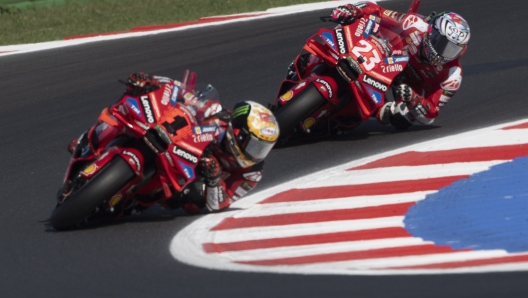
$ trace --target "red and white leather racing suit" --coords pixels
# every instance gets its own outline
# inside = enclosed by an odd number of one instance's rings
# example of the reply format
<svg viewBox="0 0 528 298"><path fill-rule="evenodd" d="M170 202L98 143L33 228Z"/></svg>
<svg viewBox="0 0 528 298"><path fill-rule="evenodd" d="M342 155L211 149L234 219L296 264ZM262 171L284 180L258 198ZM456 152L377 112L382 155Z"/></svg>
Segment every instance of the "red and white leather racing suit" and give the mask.
<svg viewBox="0 0 528 298"><path fill-rule="evenodd" d="M264 161L260 162L248 167L243 167L238 163L236 158L231 152L227 150L227 141L226 132L229 126L230 112L222 107L217 101L202 101L198 100L191 94L184 93L183 96L184 103L191 111L195 116L199 124L203 126L216 126L220 128L220 132L203 154L202 158L205 159L212 155L218 161L221 173L219 177L219 181L214 185L200 184L199 187L203 187L203 192L191 192L188 198L184 199L183 208L189 213L198 213L202 208L206 207L211 211L218 211L229 207L231 203L239 199L255 188L262 176ZM200 173L200 169L197 169L197 173Z"/></svg>
<svg viewBox="0 0 528 298"><path fill-rule="evenodd" d="M434 66L423 60L420 52L422 39L428 29L428 23L416 15L409 15L385 9L375 3L367 2L362 2L353 5L359 9L360 15L374 15L380 18L380 31L383 36L388 36L390 44L402 46L410 57L410 62L399 77L400 81L395 83L394 88L399 84L407 84L412 90L414 95L412 108L405 111L403 106L402 110L396 109L409 123L416 122L424 124L431 124L438 115L440 110L455 94L460 87L462 80L462 69L458 58L443 65ZM396 68L386 67L383 72L401 71ZM380 117L378 112L377 119L385 123ZM402 98L396 98L397 104Z"/></svg>

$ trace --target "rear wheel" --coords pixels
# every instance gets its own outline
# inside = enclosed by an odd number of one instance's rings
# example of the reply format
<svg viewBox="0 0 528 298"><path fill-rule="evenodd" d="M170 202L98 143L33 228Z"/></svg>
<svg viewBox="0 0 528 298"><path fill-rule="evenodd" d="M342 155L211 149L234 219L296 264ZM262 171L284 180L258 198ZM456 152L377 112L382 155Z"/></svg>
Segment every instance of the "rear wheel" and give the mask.
<svg viewBox="0 0 528 298"><path fill-rule="evenodd" d="M108 199L109 199L134 177L134 172L124 159L120 157L114 157L103 169L87 182L54 210L51 215L50 220L50 224L57 230L64 230L72 228L83 221L96 210L96 208Z"/></svg>
<svg viewBox="0 0 528 298"><path fill-rule="evenodd" d="M295 97L291 99L285 104L277 109L274 114L279 124L280 132L279 142L280 141L284 143L299 125L303 121L312 114L324 104L326 103L326 99L322 96L314 85L311 85Z"/></svg>

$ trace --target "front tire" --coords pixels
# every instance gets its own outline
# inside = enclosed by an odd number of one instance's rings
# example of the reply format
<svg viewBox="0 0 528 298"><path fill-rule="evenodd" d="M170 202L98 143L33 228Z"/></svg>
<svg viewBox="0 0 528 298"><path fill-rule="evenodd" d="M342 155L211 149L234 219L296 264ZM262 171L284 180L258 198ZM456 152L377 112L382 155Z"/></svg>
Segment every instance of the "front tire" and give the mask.
<svg viewBox="0 0 528 298"><path fill-rule="evenodd" d="M274 114L279 124L280 132L279 142L285 142L298 126L308 117L319 109L327 100L322 96L314 85L310 85L298 95L290 100L285 104L277 109Z"/></svg>
<svg viewBox="0 0 528 298"><path fill-rule="evenodd" d="M104 168L61 204L52 212L50 219L50 224L57 230L62 230L71 229L84 220L100 205L105 201L109 199L131 180L135 175L132 169L122 157L114 157Z"/></svg>

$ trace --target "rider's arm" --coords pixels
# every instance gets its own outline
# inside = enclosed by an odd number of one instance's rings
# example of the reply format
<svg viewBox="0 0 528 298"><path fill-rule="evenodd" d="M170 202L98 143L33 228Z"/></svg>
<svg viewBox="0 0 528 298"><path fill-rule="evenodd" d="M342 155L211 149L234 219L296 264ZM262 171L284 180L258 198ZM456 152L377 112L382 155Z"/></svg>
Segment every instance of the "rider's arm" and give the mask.
<svg viewBox="0 0 528 298"><path fill-rule="evenodd" d="M388 10L372 2L361 2L354 4L360 11L362 15L375 15L381 18L380 25L385 26L383 25L394 26L399 26L405 15L404 13Z"/></svg>
<svg viewBox="0 0 528 298"><path fill-rule="evenodd" d="M226 179L227 191L230 197L234 201L238 200L245 195L250 191L256 187L262 176L264 162L263 161L247 169L242 172L237 172L230 176Z"/></svg>
<svg viewBox="0 0 528 298"><path fill-rule="evenodd" d="M211 211L217 211L228 208L230 204L244 196L250 191L255 188L262 176L263 162L262 162L242 171L232 172L225 180L221 181L215 189L206 188L206 206Z"/></svg>
<svg viewBox="0 0 528 298"><path fill-rule="evenodd" d="M435 108L423 117L431 119L436 118L441 107L448 103L449 101L455 94L461 86L462 78L462 70L458 62L456 63L450 63L447 79L443 80L438 84L434 85L435 90L431 90L431 93L424 99L431 104L431 106Z"/></svg>
<svg viewBox="0 0 528 298"><path fill-rule="evenodd" d="M418 96L413 103L407 105L415 121L424 124L431 124L438 115L440 108L444 106L455 94L461 85L462 79L462 69L458 63L451 63L445 80L442 80L433 84L430 90L426 90L426 96L424 97Z"/></svg>

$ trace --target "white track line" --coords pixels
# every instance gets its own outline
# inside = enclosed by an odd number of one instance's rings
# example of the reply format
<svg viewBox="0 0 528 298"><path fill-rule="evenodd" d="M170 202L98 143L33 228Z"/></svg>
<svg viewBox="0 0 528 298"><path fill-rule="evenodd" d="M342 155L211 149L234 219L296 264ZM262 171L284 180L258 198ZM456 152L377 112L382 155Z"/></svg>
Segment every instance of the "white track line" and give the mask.
<svg viewBox="0 0 528 298"><path fill-rule="evenodd" d="M198 28L242 22L246 22L255 20L287 15L332 8L349 3L354 3L359 1L348 1L328 1L316 3L305 4L274 8L269 9L265 11L249 12L249 13L230 15L233 16L241 16L262 13L266 15L256 16L249 16L245 18L232 19L208 23L189 25L175 28L154 30L150 31L136 32L118 33L110 35L105 35L67 40L54 41L39 43L4 46L0 46L0 57L5 56L65 47L100 41L113 40L125 38L138 37L193 29ZM212 16L208 18L219 17L217 16ZM379 0L374 2L384 1ZM316 23L318 20L314 20Z"/></svg>

